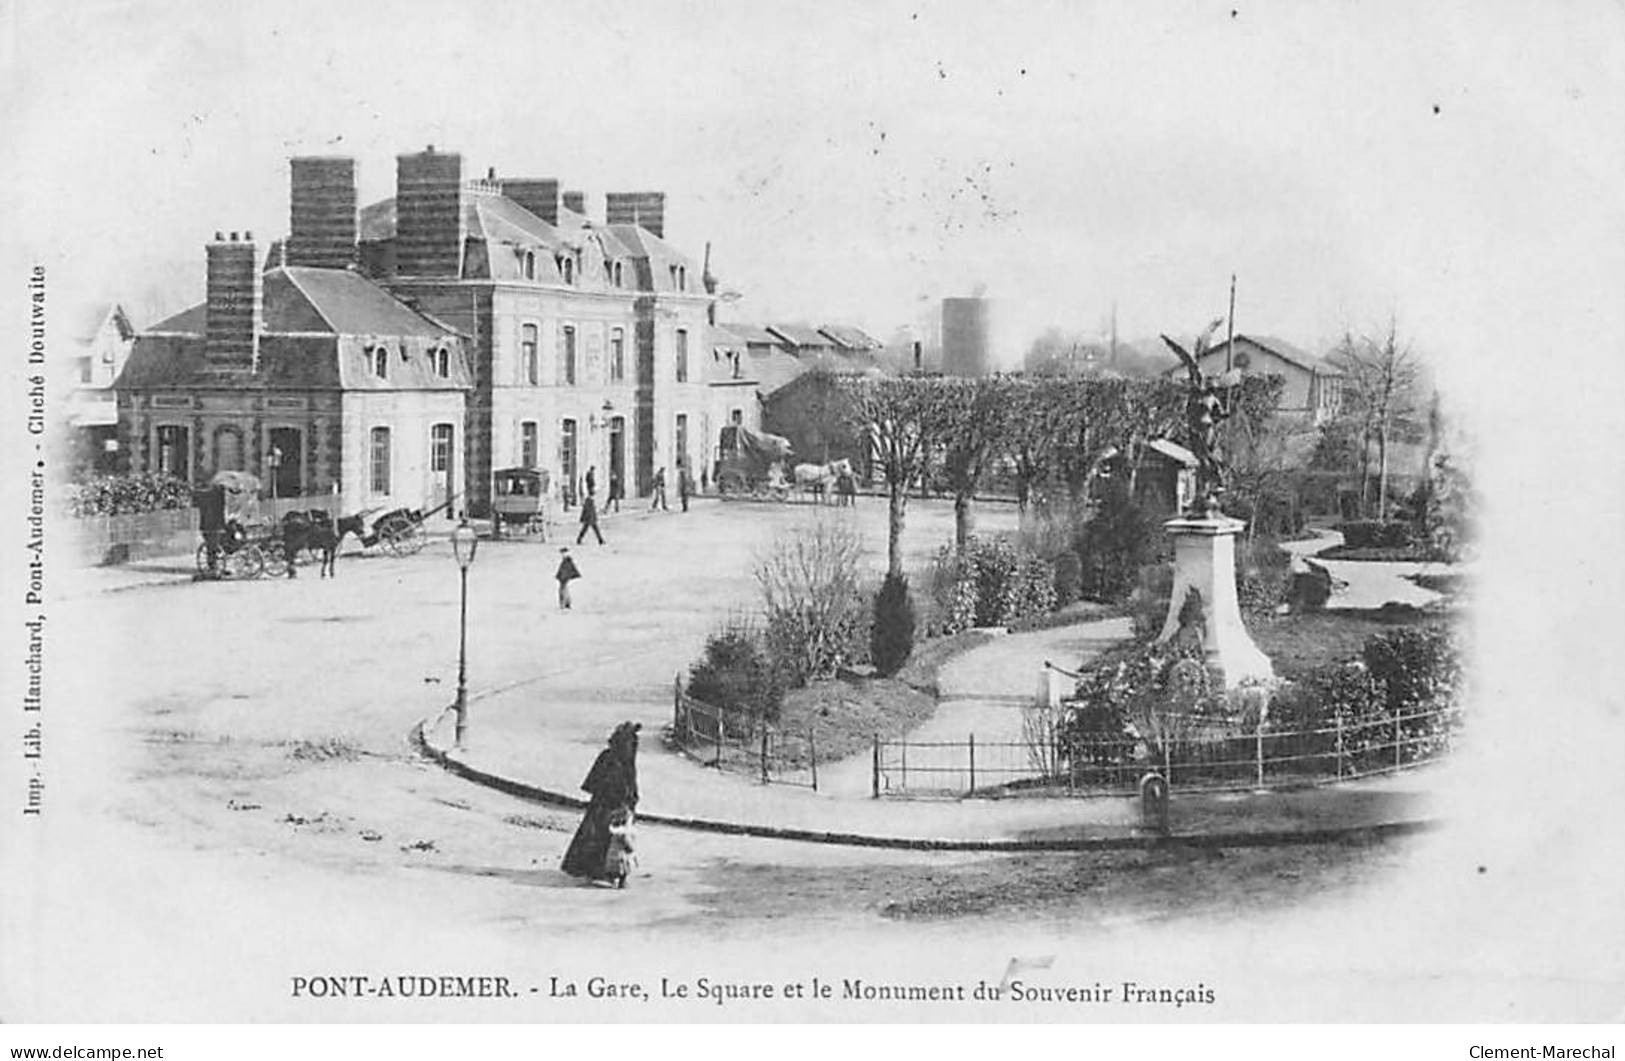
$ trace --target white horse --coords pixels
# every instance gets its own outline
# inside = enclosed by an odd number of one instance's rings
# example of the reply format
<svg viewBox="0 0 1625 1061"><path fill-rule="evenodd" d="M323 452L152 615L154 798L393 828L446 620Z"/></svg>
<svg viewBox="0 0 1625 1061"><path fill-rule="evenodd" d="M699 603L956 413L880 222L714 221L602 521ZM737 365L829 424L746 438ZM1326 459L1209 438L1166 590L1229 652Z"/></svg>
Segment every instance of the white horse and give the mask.
<svg viewBox="0 0 1625 1061"><path fill-rule="evenodd" d="M852 471L849 460L843 458L835 461L823 464L802 463L795 466L793 470L793 479L798 488L803 492L810 492L816 495L820 503L834 494L834 485L840 475L851 475Z"/></svg>

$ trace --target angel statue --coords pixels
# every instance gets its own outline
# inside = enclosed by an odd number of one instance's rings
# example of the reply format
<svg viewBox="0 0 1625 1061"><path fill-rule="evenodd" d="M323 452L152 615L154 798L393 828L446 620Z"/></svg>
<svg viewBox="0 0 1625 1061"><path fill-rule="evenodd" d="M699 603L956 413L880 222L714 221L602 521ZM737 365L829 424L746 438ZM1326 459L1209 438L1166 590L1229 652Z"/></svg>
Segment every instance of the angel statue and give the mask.
<svg viewBox="0 0 1625 1061"><path fill-rule="evenodd" d="M1205 376L1200 367L1200 360L1209 350L1212 336L1223 321L1222 317L1215 320L1199 335L1190 352L1165 334L1161 338L1185 366L1189 380L1185 411L1190 447L1198 462L1196 491L1192 504L1192 514L1211 516L1217 513L1219 495L1224 491L1225 465L1220 450L1220 425L1231 413L1223 392L1239 384L1239 372L1231 370L1218 377Z"/></svg>

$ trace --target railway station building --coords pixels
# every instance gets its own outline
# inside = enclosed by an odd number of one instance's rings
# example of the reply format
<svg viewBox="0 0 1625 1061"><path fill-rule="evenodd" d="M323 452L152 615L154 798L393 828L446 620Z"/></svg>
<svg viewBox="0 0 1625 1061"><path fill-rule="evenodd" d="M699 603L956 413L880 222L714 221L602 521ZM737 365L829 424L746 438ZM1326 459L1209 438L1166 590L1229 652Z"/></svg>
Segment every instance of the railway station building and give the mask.
<svg viewBox="0 0 1625 1061"><path fill-rule="evenodd" d="M290 164L290 230L259 270L252 239L220 239L209 245L208 299L140 335L119 383L120 434L134 470L168 470L197 482L226 467L274 477L282 495L340 492L351 509L381 504L430 507L451 493L475 516L487 513L492 471L517 465L547 469L569 499L593 466L601 492L618 472L629 497L647 493L659 468L672 480L685 463L699 482L725 423L759 421L747 361L728 358L711 333L714 283L703 266L665 240L666 196L658 191L608 192L602 218L588 217L584 192L563 189L555 177L467 177L461 155L431 147L396 158L396 195L361 207L353 157L295 157Z"/></svg>

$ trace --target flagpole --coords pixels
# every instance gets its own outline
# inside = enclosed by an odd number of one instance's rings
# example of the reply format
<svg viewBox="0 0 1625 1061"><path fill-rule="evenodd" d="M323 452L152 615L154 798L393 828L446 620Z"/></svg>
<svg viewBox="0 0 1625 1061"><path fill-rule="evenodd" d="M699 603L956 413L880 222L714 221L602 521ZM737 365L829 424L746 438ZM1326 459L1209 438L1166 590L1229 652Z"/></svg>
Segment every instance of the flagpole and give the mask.
<svg viewBox="0 0 1625 1061"><path fill-rule="evenodd" d="M1231 279L1229 305L1229 312L1227 320L1226 367L1226 372L1232 371L1233 365L1234 319L1235 311L1236 283L1236 276L1233 272Z"/></svg>

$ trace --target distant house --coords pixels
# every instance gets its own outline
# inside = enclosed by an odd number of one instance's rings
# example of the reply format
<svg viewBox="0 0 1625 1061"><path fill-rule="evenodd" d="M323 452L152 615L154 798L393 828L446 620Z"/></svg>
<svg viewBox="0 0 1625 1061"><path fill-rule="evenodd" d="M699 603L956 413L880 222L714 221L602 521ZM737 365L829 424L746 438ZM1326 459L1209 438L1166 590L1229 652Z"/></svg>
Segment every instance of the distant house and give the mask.
<svg viewBox="0 0 1625 1061"><path fill-rule="evenodd" d="M1229 341L1221 342L1209 350L1200 361L1201 370L1208 375L1220 375L1231 365L1245 375L1280 375L1285 381L1277 411L1285 414L1303 417L1317 425L1335 416L1341 407L1345 374L1332 364L1280 339L1239 334L1234 337L1234 356L1227 361L1230 345ZM1170 376L1181 376L1186 371L1183 365L1175 365L1164 372Z"/></svg>
<svg viewBox="0 0 1625 1061"><path fill-rule="evenodd" d="M113 384L126 363L135 340L136 331L122 305L103 302L84 307L69 318L68 344L72 347L72 375L64 382L69 386L66 419L71 430L76 462L110 471L118 462L117 442L118 407Z"/></svg>

